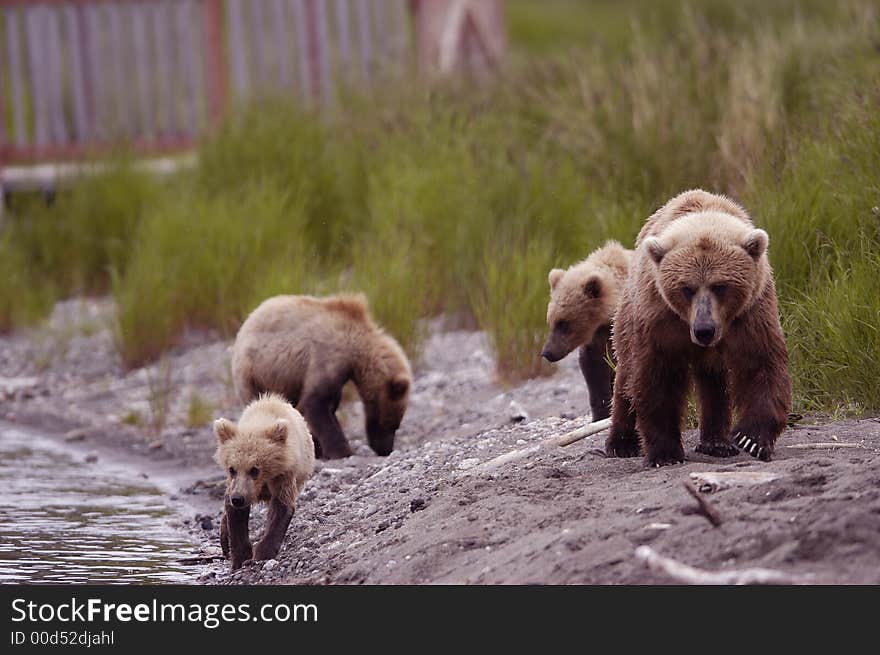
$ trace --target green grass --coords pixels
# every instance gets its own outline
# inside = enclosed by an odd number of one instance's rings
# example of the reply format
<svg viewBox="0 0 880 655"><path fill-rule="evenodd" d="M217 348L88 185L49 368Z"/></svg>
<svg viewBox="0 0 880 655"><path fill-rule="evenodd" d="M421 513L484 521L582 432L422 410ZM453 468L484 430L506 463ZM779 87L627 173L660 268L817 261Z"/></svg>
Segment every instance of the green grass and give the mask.
<svg viewBox="0 0 880 655"><path fill-rule="evenodd" d="M0 330L35 321L61 296L111 291L117 300L119 349L129 366L157 359L189 327L209 328L229 337L261 299L279 293L365 292L377 319L417 358L426 318L446 313L485 330L497 354L499 379L509 382L548 371L537 356L545 333L548 268L569 265L611 237L629 245L648 214L673 194L697 186L738 197L768 232L800 409L880 411L877 384L877 269L880 221L870 210L880 204L880 80L878 4L873 1L679 2L507 0L512 55L499 80L479 86L406 83L339 105L325 116L292 110L292 103L274 102L239 112L201 146L199 169L163 186L140 177L125 167L78 187L47 209L37 202L18 205L0 244Z"/></svg>
<svg viewBox="0 0 880 655"><path fill-rule="evenodd" d="M201 396L198 392L193 390L189 397L187 406L186 425L189 428L195 428L200 427L208 423L213 418L214 406L210 402Z"/></svg>

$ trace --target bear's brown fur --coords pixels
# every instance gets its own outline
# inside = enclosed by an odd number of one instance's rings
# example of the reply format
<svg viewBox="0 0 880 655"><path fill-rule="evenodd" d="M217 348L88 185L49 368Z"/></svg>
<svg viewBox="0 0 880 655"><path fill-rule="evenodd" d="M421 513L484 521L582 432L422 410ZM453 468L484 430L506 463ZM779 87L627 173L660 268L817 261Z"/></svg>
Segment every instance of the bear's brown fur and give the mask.
<svg viewBox="0 0 880 655"><path fill-rule="evenodd" d="M625 290L615 316L613 339L618 365L614 389L611 432L605 444L608 455L633 456L643 452L647 464L657 466L684 461L679 428L691 378L695 382L700 408L700 442L696 451L715 456L735 455L738 447L763 460L770 460L776 439L785 426L791 401L791 387L787 364L787 352L778 314L775 286L766 252L769 236L754 226L745 210L727 198L694 189L676 196L649 218L640 233ZM731 409L737 410L737 422L731 431Z"/></svg>
<svg viewBox="0 0 880 655"><path fill-rule="evenodd" d="M550 332L541 355L550 362L556 362L579 347L579 365L586 381L593 422L610 416L613 379L613 371L607 359L611 354L611 324L621 291L624 287L633 251L623 248L618 242L610 240L594 251L584 260L566 269L552 269L549 274L550 296L547 312L547 320Z"/></svg>
<svg viewBox="0 0 880 655"><path fill-rule="evenodd" d="M313 470L315 457L312 439L303 417L283 398L274 394L266 394L249 404L237 424L223 418L214 421L214 429L218 442L215 458L227 473L225 508L220 531L221 545L224 555L231 555L232 568L237 569L248 559L263 560L272 558L277 554L294 512L296 501L303 486ZM249 508L256 502L269 502L269 510L266 528L262 539L252 548L248 533Z"/></svg>
<svg viewBox="0 0 880 655"><path fill-rule="evenodd" d="M339 458L351 455L351 449L335 416L343 387L348 380L353 381L365 406L367 440L376 454L387 455L393 450L394 437L406 410L411 379L410 364L398 343L375 324L369 314L365 298L361 295L322 298L288 295L270 298L257 307L241 326L233 346L232 361L233 380L239 397L246 402L264 392L275 392L283 395L302 412L313 434L318 455L325 458Z"/></svg>

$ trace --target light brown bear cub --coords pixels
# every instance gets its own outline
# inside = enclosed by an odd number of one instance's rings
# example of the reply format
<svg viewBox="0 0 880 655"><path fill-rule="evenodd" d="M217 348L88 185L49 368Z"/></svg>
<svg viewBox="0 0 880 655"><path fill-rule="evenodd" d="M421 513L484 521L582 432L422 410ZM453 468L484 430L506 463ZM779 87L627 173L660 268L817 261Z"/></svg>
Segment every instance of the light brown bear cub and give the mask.
<svg viewBox="0 0 880 655"><path fill-rule="evenodd" d="M613 339L618 365L614 391L611 432L606 442L607 455L634 456L643 451L647 465L658 466L682 462L681 420L691 379L695 384L700 407L700 441L697 452L724 457L738 453L737 447L762 460L770 460L776 439L785 427L791 401L791 386L787 365L787 351L778 315L775 285L767 256L768 234L754 226L745 210L730 199L695 189L676 196L649 218L640 233L625 290L615 317ZM737 413L736 425L730 429L733 408Z"/></svg>
<svg viewBox="0 0 880 655"><path fill-rule="evenodd" d="M249 559L262 560L274 558L278 552L294 512L295 503L314 466L314 449L311 435L302 416L279 395L267 394L247 405L237 425L223 417L214 422L214 429L218 442L215 458L228 474L225 507L220 530L221 545L224 555L231 556L232 569L236 569ZM252 548L249 538L248 523L251 505L257 502L269 502L268 518L263 538Z"/></svg>
<svg viewBox="0 0 880 655"><path fill-rule="evenodd" d="M406 410L411 380L410 364L399 344L374 323L369 314L365 298L361 295L321 298L287 295L270 298L255 309L242 325L234 343L232 357L232 375L238 395L244 403L264 392L274 392L282 395L302 412L312 432L318 456L331 459L349 456L352 452L335 414L346 382L353 380L365 407L367 442L378 455L389 455L393 449L394 437Z"/></svg>
<svg viewBox="0 0 880 655"><path fill-rule="evenodd" d="M541 355L552 363L559 360L579 347L579 364L587 386L593 422L610 416L614 372L606 359L611 353L611 324L621 291L624 287L633 251L625 249L617 241L607 241L604 245L593 252L584 260L564 270L555 268L548 273L551 295L546 316L550 331Z"/></svg>

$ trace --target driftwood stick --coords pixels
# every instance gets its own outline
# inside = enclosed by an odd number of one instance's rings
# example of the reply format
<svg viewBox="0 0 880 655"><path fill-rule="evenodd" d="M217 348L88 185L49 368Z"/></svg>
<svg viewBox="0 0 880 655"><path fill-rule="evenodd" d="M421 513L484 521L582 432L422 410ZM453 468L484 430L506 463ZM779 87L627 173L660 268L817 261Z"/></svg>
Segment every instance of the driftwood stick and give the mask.
<svg viewBox="0 0 880 655"><path fill-rule="evenodd" d="M485 474L508 464L530 457L555 445L564 446L607 429L612 422L609 418L582 427L561 437L549 437L534 445L507 452L465 471L460 475L464 477Z"/></svg>
<svg viewBox="0 0 880 655"><path fill-rule="evenodd" d="M790 449L815 449L820 450L842 448L864 448L863 444L859 443L843 442L820 442L796 444L789 444L785 446Z"/></svg>
<svg viewBox="0 0 880 655"><path fill-rule="evenodd" d="M715 527L719 527L723 521L719 513L700 493L691 482L685 480L682 485L692 497L697 501L698 505L697 512L703 516Z"/></svg>
<svg viewBox="0 0 880 655"><path fill-rule="evenodd" d="M611 427L611 419L607 418L602 420L594 422L568 433L558 439L557 444L564 447L576 442L586 437L603 431Z"/></svg>
<svg viewBox="0 0 880 655"><path fill-rule="evenodd" d="M651 571L664 574L679 582L696 585L729 585L776 584L788 585L793 584L806 584L807 580L801 577L792 576L776 570L757 568L717 572L707 571L690 566L659 554L648 546L640 546L635 551L635 557Z"/></svg>
<svg viewBox="0 0 880 655"><path fill-rule="evenodd" d="M548 445L547 440L532 446L515 450L505 453L463 472L460 476L465 477L488 473L505 465L519 460L524 459L537 453Z"/></svg>

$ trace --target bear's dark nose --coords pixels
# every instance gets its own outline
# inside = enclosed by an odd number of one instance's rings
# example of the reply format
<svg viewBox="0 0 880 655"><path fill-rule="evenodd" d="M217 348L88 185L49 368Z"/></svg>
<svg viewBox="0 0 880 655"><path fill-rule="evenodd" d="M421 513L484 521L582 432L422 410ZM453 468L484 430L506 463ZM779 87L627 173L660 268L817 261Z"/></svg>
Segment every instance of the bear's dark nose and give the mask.
<svg viewBox="0 0 880 655"><path fill-rule="evenodd" d="M543 358L552 363L558 361L559 358L554 355L550 350L545 348L541 353Z"/></svg>
<svg viewBox="0 0 880 655"><path fill-rule="evenodd" d="M243 508L245 505L245 499L243 495L237 494L230 497L230 502L234 508Z"/></svg>
<svg viewBox="0 0 880 655"><path fill-rule="evenodd" d="M710 344L714 337L715 333L715 327L710 325L708 326L702 326L694 328L694 336L699 343L705 346Z"/></svg>

